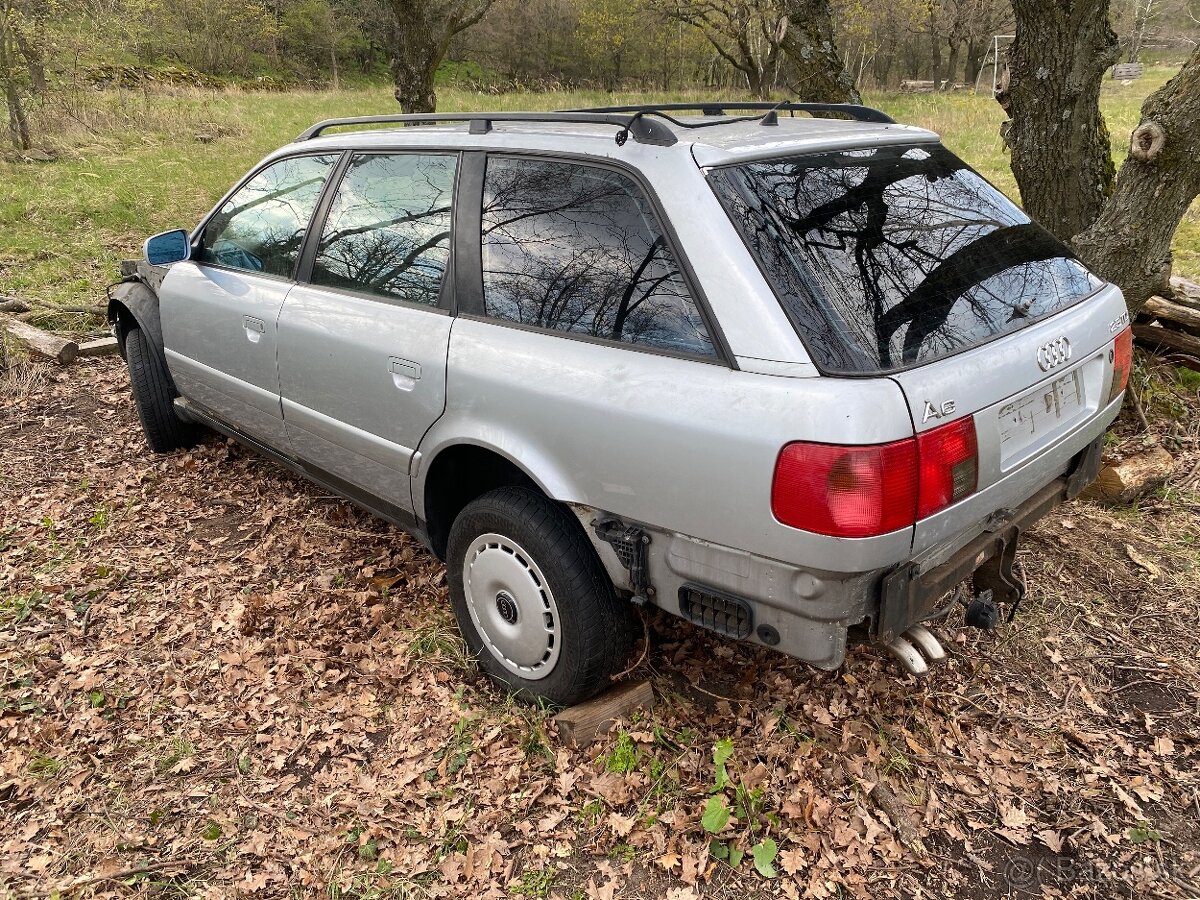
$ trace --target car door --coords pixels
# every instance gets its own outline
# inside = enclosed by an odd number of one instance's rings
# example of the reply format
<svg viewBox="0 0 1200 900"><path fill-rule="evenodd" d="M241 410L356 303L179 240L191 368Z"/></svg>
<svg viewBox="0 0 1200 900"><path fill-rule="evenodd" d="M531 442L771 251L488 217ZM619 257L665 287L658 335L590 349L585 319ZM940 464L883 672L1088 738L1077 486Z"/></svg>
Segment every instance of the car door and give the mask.
<svg viewBox="0 0 1200 900"><path fill-rule="evenodd" d="M278 364L283 411L291 451L326 480L411 514L413 509L409 473L413 455L424 433L444 411L446 354L452 322L445 295L451 248L451 227L457 153L360 153L353 156L329 202L323 225L306 254L306 277L288 296L279 316Z"/></svg>
<svg viewBox="0 0 1200 900"><path fill-rule="evenodd" d="M215 211L196 236L192 259L172 266L158 291L166 359L179 392L229 424L278 448L286 442L278 388L276 327L279 311L293 286L295 269L307 230L325 183L340 157L340 153L294 156L269 164L253 175Z"/></svg>

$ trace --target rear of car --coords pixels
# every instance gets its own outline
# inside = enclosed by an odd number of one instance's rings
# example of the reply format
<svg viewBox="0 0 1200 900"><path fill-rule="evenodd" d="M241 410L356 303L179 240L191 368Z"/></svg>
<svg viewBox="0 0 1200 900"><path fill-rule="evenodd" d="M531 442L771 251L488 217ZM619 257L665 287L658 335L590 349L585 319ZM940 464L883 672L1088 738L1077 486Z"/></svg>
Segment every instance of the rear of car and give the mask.
<svg viewBox="0 0 1200 900"><path fill-rule="evenodd" d="M1118 412L1130 365L1131 342L1125 303L1116 289L1095 278L1061 242L1030 220L1000 192L941 145L921 143L777 156L710 168L706 175L821 374L830 379L890 379L900 386L913 424L913 437L882 444L832 444L813 434L781 448L772 493L772 511L779 521L800 531L861 541L909 528L912 559L880 581L878 610L868 609L875 635L891 640L938 611L937 600L954 583L995 559L996 576L975 579L992 587L991 601L1016 605L1024 591L1011 566L1017 535L1059 499L1075 492L1098 461L1100 436ZM1076 486L1053 486L1077 470ZM854 411L865 422L873 411Z"/></svg>

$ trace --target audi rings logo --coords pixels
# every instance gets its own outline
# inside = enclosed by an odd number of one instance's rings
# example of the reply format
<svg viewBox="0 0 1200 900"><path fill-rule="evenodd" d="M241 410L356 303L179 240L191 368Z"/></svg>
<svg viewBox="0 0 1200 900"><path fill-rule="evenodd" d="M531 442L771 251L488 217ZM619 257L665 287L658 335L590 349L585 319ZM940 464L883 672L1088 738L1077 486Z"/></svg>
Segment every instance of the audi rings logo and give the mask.
<svg viewBox="0 0 1200 900"><path fill-rule="evenodd" d="M1064 336L1055 339L1041 346L1038 351L1037 357L1040 370L1047 372L1061 365L1069 360L1072 354L1071 344L1068 338Z"/></svg>

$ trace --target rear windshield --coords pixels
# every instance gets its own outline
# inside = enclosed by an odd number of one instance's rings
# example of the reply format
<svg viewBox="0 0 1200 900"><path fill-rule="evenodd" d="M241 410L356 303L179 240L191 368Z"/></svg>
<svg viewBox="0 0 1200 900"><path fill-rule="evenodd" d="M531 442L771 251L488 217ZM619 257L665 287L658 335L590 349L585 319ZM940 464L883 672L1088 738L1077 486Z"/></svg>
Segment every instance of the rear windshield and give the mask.
<svg viewBox="0 0 1200 900"><path fill-rule="evenodd" d="M841 151L742 164L712 170L709 179L783 305L817 366L828 374L862 375L896 371L943 358L1019 329L1081 300L1100 286L1066 245L1036 224L994 187L939 144Z"/></svg>

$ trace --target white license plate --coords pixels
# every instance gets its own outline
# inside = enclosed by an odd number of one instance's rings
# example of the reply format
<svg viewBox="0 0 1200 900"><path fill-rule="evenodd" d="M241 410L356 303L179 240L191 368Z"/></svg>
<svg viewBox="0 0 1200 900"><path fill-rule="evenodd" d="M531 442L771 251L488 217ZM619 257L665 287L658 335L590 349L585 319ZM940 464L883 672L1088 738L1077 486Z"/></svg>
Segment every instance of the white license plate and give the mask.
<svg viewBox="0 0 1200 900"><path fill-rule="evenodd" d="M1078 370L1062 376L1054 381L1002 407L998 413L1002 458L1033 443L1037 438L1054 430L1062 423L1074 419L1084 406L1083 386Z"/></svg>

